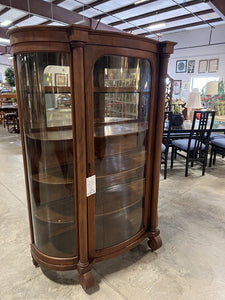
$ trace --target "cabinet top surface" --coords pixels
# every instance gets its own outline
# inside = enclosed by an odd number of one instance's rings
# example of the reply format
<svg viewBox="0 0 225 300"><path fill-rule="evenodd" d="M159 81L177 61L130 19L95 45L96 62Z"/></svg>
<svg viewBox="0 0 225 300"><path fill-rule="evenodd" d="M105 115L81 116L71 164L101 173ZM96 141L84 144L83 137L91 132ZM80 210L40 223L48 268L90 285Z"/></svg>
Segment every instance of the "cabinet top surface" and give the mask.
<svg viewBox="0 0 225 300"><path fill-rule="evenodd" d="M11 46L13 47L19 43L42 42L47 43L49 48L53 51L54 45L49 45L50 42L60 43L61 45L76 42L75 43L79 42L87 44L109 45L124 46L130 48L143 48L148 51L156 52L171 53L173 52L173 46L177 43L171 42L159 42L152 39L123 32L108 31L98 30L94 30L90 27L78 25L62 26L56 26L37 25L33 26L26 26L9 30L8 35L10 39ZM33 49L29 50L30 45L26 44L28 51L35 50ZM17 48L15 52L20 52ZM41 52L41 45L39 45L40 50Z"/></svg>

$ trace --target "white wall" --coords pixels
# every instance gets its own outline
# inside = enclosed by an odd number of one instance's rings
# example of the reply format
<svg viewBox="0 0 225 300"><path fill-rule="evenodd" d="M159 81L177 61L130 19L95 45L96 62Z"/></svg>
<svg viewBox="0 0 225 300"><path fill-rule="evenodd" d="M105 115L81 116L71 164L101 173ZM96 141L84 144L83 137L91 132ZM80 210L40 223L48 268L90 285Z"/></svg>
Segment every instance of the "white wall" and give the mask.
<svg viewBox="0 0 225 300"><path fill-rule="evenodd" d="M211 41L209 46L210 31L210 27L205 27L201 29L197 30L187 30L179 32L172 34L168 34L163 36L163 40L168 40L177 42L174 52L171 56L169 62L168 69L168 73L173 79L178 80L182 80L182 82L190 82L192 77L218 77L222 80L225 80L225 26L221 25L212 30ZM198 73L199 60L209 59L213 59L218 57L219 61L219 68L217 73ZM195 60L195 68L194 73L176 73L176 60Z"/></svg>

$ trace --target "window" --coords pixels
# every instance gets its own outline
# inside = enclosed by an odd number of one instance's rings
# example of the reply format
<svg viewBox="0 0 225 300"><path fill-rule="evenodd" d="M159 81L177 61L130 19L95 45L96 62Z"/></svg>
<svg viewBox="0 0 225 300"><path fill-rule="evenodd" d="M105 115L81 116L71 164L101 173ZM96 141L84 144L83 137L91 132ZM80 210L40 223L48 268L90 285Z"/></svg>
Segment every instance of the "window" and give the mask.
<svg viewBox="0 0 225 300"><path fill-rule="evenodd" d="M192 77L191 80L191 86L190 84L191 90L194 88L198 88L201 93L203 87L208 83L206 82L215 81L219 81L219 77Z"/></svg>

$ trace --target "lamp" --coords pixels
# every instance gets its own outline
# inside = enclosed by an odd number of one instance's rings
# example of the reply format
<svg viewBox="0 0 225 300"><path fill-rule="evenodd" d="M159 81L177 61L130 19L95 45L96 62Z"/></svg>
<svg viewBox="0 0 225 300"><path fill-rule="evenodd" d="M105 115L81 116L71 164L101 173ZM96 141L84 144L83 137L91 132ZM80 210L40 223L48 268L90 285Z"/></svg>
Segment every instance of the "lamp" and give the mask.
<svg viewBox="0 0 225 300"><path fill-rule="evenodd" d="M220 82L216 81L211 81L207 83L206 86L205 91L205 95L211 95L209 96L216 95L218 94L218 83Z"/></svg>
<svg viewBox="0 0 225 300"><path fill-rule="evenodd" d="M192 92L189 93L188 101L187 102L186 106L188 110L188 119L192 119L193 117L194 110L200 110L202 109L201 98L201 94L197 88L193 88Z"/></svg>
<svg viewBox="0 0 225 300"><path fill-rule="evenodd" d="M207 101L206 108L210 109L212 108L212 104L213 96L218 95L218 83L220 82L216 81L211 81L207 83L205 89L205 94L208 98Z"/></svg>
<svg viewBox="0 0 225 300"><path fill-rule="evenodd" d="M200 108L202 107L201 102L201 94L197 88L194 88L189 94L188 100L186 106L188 108Z"/></svg>

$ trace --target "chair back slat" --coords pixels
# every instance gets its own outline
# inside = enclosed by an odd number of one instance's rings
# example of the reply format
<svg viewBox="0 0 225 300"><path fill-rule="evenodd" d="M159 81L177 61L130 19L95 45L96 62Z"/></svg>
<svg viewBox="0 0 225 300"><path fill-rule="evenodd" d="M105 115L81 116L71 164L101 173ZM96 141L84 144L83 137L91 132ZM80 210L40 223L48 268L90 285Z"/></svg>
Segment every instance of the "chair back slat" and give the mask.
<svg viewBox="0 0 225 300"><path fill-rule="evenodd" d="M165 111L164 114L164 133L166 133L166 137L164 138L164 142L166 145L169 144L170 138L171 129L172 125L172 111Z"/></svg>
<svg viewBox="0 0 225 300"><path fill-rule="evenodd" d="M203 149L203 143L207 149L208 147L209 139L213 124L214 123L215 111L195 111L194 113L192 126L191 131L189 138L188 149L190 149L191 141L191 140L195 139L193 154L194 156L201 155L201 153ZM197 129L196 127L197 124Z"/></svg>

